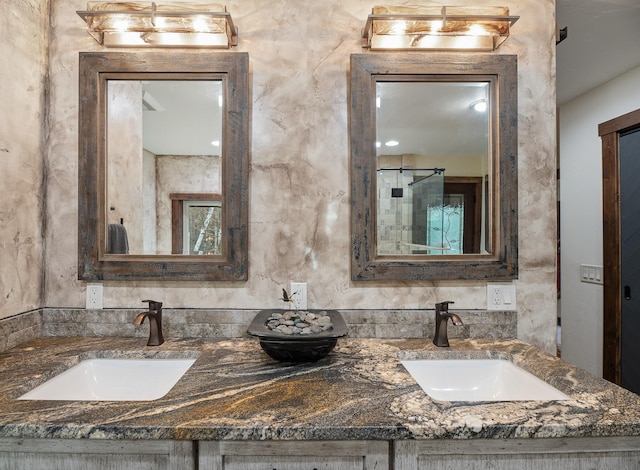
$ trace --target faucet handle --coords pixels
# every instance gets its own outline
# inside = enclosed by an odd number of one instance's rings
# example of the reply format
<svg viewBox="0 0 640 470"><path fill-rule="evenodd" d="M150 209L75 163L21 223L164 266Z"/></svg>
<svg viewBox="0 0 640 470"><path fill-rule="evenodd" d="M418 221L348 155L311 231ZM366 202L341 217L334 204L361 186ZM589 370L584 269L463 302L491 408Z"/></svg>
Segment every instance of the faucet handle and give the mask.
<svg viewBox="0 0 640 470"><path fill-rule="evenodd" d="M149 305L149 310L153 310L156 311L162 308L163 303L161 302L156 301L152 300L145 300L141 301L144 303L148 303Z"/></svg>
<svg viewBox="0 0 640 470"><path fill-rule="evenodd" d="M442 309L447 310L449 304L453 304L456 302L452 301L442 301L444 302L436 303L436 308L437 306L438 310Z"/></svg>

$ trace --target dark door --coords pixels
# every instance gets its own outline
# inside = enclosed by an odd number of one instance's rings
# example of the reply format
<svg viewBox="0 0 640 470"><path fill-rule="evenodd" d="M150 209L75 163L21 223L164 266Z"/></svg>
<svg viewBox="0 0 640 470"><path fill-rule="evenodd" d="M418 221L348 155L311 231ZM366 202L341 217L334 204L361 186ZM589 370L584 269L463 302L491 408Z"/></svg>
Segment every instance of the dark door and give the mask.
<svg viewBox="0 0 640 470"><path fill-rule="evenodd" d="M637 237L629 237L635 232L633 227L640 215L638 208L638 191L640 187L640 180L637 175L640 158L637 152L637 141L640 128L640 109L636 110L599 124L598 133L602 140L603 208L603 292L604 296L603 315L603 377L617 384L622 384L621 376L622 350L622 317L623 303L627 303L625 318L625 376L639 375L632 372L634 353L630 343L640 348L637 321L637 298L640 293L640 286L631 284L633 275L626 274L624 284L622 278L622 264L625 259L626 273L632 273L638 266L638 255L635 256L636 261L631 261L633 250L638 248ZM621 157L621 138L625 153L624 164ZM630 241L627 245L623 255L623 239ZM622 205L625 211L625 222L622 221ZM624 224L625 236L621 233ZM627 383L628 388L634 386Z"/></svg>
<svg viewBox="0 0 640 470"><path fill-rule="evenodd" d="M622 386L636 393L640 393L640 128L630 131L621 133L619 142L620 148L620 189L621 275L622 298L621 307L621 374L620 378Z"/></svg>
<svg viewBox="0 0 640 470"><path fill-rule="evenodd" d="M451 206L460 206L463 216L463 234L462 253L466 254L473 253L480 253L481 215L481 189L482 179L477 177L477 181L471 183L465 182L448 182L445 177L444 191L445 203Z"/></svg>

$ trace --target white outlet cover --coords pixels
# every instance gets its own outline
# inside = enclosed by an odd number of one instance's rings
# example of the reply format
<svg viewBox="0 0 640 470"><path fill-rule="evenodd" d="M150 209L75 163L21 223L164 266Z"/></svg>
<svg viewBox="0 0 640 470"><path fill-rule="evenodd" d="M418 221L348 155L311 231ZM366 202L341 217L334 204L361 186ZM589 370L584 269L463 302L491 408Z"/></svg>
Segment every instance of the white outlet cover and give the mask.
<svg viewBox="0 0 640 470"><path fill-rule="evenodd" d="M492 311L516 311L516 287L514 283L487 283L487 310Z"/></svg>
<svg viewBox="0 0 640 470"><path fill-rule="evenodd" d="M291 282L290 286L291 294L295 304L295 308L292 304L292 309L299 309L304 310L308 308L307 295L307 283L299 282Z"/></svg>
<svg viewBox="0 0 640 470"><path fill-rule="evenodd" d="M86 309L103 309L103 284L87 284L86 289Z"/></svg>

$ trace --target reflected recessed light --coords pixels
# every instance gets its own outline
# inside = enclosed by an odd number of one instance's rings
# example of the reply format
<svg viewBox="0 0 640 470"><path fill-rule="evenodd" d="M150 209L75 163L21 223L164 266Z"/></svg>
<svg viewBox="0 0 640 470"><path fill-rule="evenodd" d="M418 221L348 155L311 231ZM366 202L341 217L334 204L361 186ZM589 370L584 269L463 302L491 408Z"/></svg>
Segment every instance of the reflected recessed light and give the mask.
<svg viewBox="0 0 640 470"><path fill-rule="evenodd" d="M211 145L214 146L218 147L220 146L220 142L219 140L215 140L211 142Z"/></svg>
<svg viewBox="0 0 640 470"><path fill-rule="evenodd" d="M390 140L386 142L385 141L385 146L391 147L399 145L399 142L394 140Z"/></svg>
<svg viewBox="0 0 640 470"><path fill-rule="evenodd" d="M473 109L478 112L485 112L487 109L487 103L486 99L481 99L473 102L468 106L472 109Z"/></svg>
<svg viewBox="0 0 640 470"><path fill-rule="evenodd" d="M381 147L381 144L378 140L375 144L376 148L377 148Z"/></svg>

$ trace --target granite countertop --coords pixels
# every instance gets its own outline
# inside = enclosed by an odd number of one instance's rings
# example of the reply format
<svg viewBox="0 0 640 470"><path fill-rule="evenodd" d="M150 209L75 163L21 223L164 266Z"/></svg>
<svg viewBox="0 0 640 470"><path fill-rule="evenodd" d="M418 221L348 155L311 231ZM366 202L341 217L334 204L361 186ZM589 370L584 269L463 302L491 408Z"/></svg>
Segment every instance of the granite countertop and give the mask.
<svg viewBox="0 0 640 470"><path fill-rule="evenodd" d="M451 348L437 348L428 340L341 339L331 355L315 363L290 364L275 362L263 352L256 339L202 340L170 340L158 347L145 347L146 339L92 338L40 338L0 354L0 437L215 440L450 439L483 438L530 438L640 435L640 397L594 376L519 340L451 340ZM197 361L165 397L149 402L84 402L15 400L19 396L80 360L98 357L196 357ZM507 357L570 396L566 401L498 402L445 402L433 400L424 393L399 362L399 358L484 358Z"/></svg>

